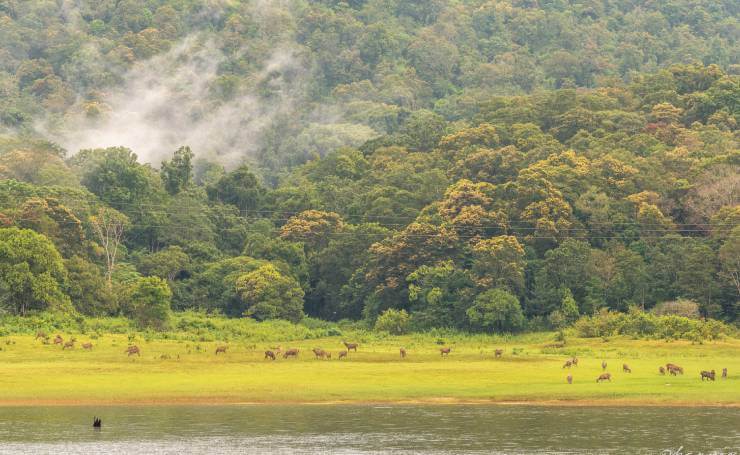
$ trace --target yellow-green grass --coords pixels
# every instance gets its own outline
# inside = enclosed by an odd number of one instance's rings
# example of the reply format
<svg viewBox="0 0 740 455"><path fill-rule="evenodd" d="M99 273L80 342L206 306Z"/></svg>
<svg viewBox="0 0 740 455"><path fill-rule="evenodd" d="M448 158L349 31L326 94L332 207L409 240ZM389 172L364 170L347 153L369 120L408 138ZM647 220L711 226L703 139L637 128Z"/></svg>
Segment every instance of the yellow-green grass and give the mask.
<svg viewBox="0 0 740 455"><path fill-rule="evenodd" d="M449 356L443 358L431 337L392 337L360 345L357 353L351 352L348 359L337 360L337 352L344 349L338 337L283 343L230 342L227 354L214 355L215 347L224 343L162 340L149 341L137 340L142 356L127 357L123 352L129 341L123 335L105 335L95 340L92 352L79 347L89 339L77 334L78 343L73 350L62 350L61 346L45 345L29 336L11 336L0 340L0 405L178 403L223 403L436 402L551 402L581 404L738 405L740 401L740 340L727 340L697 344L681 341L670 342L621 339L569 339L565 348L546 346L553 343L551 336L514 337L505 342L481 341L481 337L455 341ZM264 349L277 344L301 349L299 359L264 360ZM657 367L671 361L685 368L684 376L660 376ZM332 361L316 360L309 349L319 346L333 353ZM613 378L611 383L596 383L604 359ZM700 381L700 370L716 369L716 382ZM574 352L580 360L578 367L562 369L564 361ZM398 346L406 346L408 358L400 359ZM494 359L495 348L505 349L502 359ZM726 381L718 377L725 366L730 374ZM628 363L633 373L622 373L622 363ZM566 384L566 375L573 374L573 385Z"/></svg>

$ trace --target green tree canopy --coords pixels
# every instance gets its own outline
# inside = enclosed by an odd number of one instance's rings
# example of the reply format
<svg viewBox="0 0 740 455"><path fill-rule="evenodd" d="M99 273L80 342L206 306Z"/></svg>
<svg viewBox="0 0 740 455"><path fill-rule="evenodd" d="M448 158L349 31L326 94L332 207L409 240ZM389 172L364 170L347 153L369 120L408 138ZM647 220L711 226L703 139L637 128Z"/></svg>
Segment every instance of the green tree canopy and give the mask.
<svg viewBox="0 0 740 455"><path fill-rule="evenodd" d="M66 271L60 254L48 238L31 230L14 228L0 229L0 304L8 311L14 314L24 315L33 310L56 310L67 311L71 309L69 298L63 291L66 280Z"/></svg>

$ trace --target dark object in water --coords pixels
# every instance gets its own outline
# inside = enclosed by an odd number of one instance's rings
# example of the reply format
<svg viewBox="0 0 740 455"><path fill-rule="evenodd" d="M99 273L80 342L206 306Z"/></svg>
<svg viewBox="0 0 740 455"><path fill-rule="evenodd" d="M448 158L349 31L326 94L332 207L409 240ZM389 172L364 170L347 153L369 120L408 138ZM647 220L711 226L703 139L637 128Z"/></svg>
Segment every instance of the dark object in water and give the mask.
<svg viewBox="0 0 740 455"><path fill-rule="evenodd" d="M96 417L94 417L94 421L93 426L95 428L101 428L102 424L102 422L100 418Z"/></svg>

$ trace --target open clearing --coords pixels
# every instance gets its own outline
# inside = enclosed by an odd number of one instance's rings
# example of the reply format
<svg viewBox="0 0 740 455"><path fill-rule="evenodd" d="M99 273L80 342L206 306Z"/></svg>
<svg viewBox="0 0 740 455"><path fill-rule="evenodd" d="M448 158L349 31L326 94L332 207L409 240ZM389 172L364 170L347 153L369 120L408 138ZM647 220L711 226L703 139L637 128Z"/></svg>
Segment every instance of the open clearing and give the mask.
<svg viewBox="0 0 740 455"><path fill-rule="evenodd" d="M29 336L11 336L0 339L0 405L67 404L254 403L419 402L441 403L458 402L527 402L571 404L739 405L740 397L740 340L728 340L698 344L681 341L668 342L621 339L570 339L564 348L552 347L552 338L528 336L510 338L506 343L483 343L478 339L463 339L447 344L453 348L449 357L442 357L434 340L421 337L396 337L360 344L358 352L350 352L347 359L337 360L337 353L344 348L339 337L280 343L258 343L243 341L226 343L159 340L133 342L141 348L141 356L128 357L124 352L129 342L124 335L104 335L93 341L83 335L75 335L78 341L73 350L64 350L58 345L45 345ZM264 350L277 345L300 349L299 359L264 360ZM670 361L685 368L682 376L659 375L658 367ZM334 354L332 360L316 360L311 350L318 346ZM596 383L604 359L613 382ZM699 371L716 369L717 381L700 381ZM564 370L563 363L574 354L579 358L579 366ZM409 353L406 359L400 359L398 348L403 345ZM215 355L216 346L228 345L226 354ZM91 352L80 348L88 340L95 344ZM720 379L722 367L729 369L729 379ZM502 358L494 358L494 349L505 349ZM633 373L622 373L622 363L628 363ZM566 384L566 375L573 374L573 385Z"/></svg>

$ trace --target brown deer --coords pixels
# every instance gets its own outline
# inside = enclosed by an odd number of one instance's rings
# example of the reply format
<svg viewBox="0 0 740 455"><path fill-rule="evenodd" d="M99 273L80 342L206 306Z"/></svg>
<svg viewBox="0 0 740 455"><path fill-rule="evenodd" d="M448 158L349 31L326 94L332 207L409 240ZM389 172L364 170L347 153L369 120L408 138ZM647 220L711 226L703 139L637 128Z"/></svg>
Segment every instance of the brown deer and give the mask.
<svg viewBox="0 0 740 455"><path fill-rule="evenodd" d="M671 374L676 375L676 373L681 374L683 374L683 368L677 365L670 363L666 363L666 368Z"/></svg>
<svg viewBox="0 0 740 455"><path fill-rule="evenodd" d="M496 349L494 352L495 358L499 358L502 357L503 351L503 349Z"/></svg>
<svg viewBox="0 0 740 455"><path fill-rule="evenodd" d="M139 356L140 356L140 349L138 346L134 345L130 346L128 346L124 352L128 354L128 356L131 356L135 354Z"/></svg>
<svg viewBox="0 0 740 455"><path fill-rule="evenodd" d="M663 366L659 366L659 371L660 375L665 375L666 370L665 369Z"/></svg>
<svg viewBox="0 0 740 455"><path fill-rule="evenodd" d="M605 371L607 367L607 365L606 361L602 361L601 367L602 365L602 370Z"/></svg>
<svg viewBox="0 0 740 455"><path fill-rule="evenodd" d="M610 382L611 382L611 374L609 373L603 373L598 377L596 382L601 382L606 380Z"/></svg>
<svg viewBox="0 0 740 455"><path fill-rule="evenodd" d="M571 368L572 364L572 360L567 360L563 366L562 368L564 369L567 368Z"/></svg>
<svg viewBox="0 0 740 455"><path fill-rule="evenodd" d="M63 344L64 341L61 335L57 334L53 341L54 346L55 345L59 344Z"/></svg>
<svg viewBox="0 0 740 455"><path fill-rule="evenodd" d="M276 356L274 352L270 350L266 350L264 359L267 359L276 360Z"/></svg>
<svg viewBox="0 0 740 455"><path fill-rule="evenodd" d="M43 331L39 331L36 333L35 340L38 340L39 338L43 339L47 339L48 337L48 335Z"/></svg>
<svg viewBox="0 0 740 455"><path fill-rule="evenodd" d="M358 344L356 343L349 343L345 341L343 341L343 343L348 351L352 351L353 349L356 353L357 352Z"/></svg>
<svg viewBox="0 0 740 455"><path fill-rule="evenodd" d="M338 359L340 360L347 357L348 353L347 351L343 350L338 353Z"/></svg>
<svg viewBox="0 0 740 455"><path fill-rule="evenodd" d="M630 368L627 364L623 364L623 372L630 373L632 372Z"/></svg>
<svg viewBox="0 0 740 455"><path fill-rule="evenodd" d="M401 347L399 350L400 356L401 358L405 358L407 353L405 349L406 348Z"/></svg>
<svg viewBox="0 0 740 455"><path fill-rule="evenodd" d="M63 344L62 348L63 350L68 349L66 348L73 349L74 347L75 341L76 340L72 339L71 340Z"/></svg>
<svg viewBox="0 0 740 455"><path fill-rule="evenodd" d="M323 359L326 357L326 353L323 349L317 348L312 349L312 351L315 355L316 359Z"/></svg>
<svg viewBox="0 0 740 455"><path fill-rule="evenodd" d="M567 377L567 382L568 384L572 384L573 378L571 374L570 373Z"/></svg>
<svg viewBox="0 0 740 455"><path fill-rule="evenodd" d="M83 349L88 350L92 350L93 346L94 345L90 342L87 342L82 344Z"/></svg>
<svg viewBox="0 0 740 455"><path fill-rule="evenodd" d="M574 366L578 366L578 359L577 357L573 357L571 360L572 365Z"/></svg>
<svg viewBox="0 0 740 455"><path fill-rule="evenodd" d="M450 347L446 347L444 348L440 348L441 357L447 355L448 356L451 351L451 349Z"/></svg>
<svg viewBox="0 0 740 455"><path fill-rule="evenodd" d="M227 346L219 346L216 348L215 355L219 355L217 354L222 353L226 354L227 348Z"/></svg>
<svg viewBox="0 0 740 455"><path fill-rule="evenodd" d="M721 374L722 379L727 379L727 368L723 368L722 371L722 376Z"/></svg>
<svg viewBox="0 0 740 455"><path fill-rule="evenodd" d="M333 355L329 352L326 352L326 358L327 360L331 360L332 356Z"/></svg>
<svg viewBox="0 0 740 455"><path fill-rule="evenodd" d="M293 357L297 358L299 353L299 349L295 348L291 348L286 350L283 355L283 358L286 359L289 357Z"/></svg>
<svg viewBox="0 0 740 455"><path fill-rule="evenodd" d="M701 380L704 381L705 379L713 381L715 380L715 370L710 370L712 371L701 371L700 374Z"/></svg>

